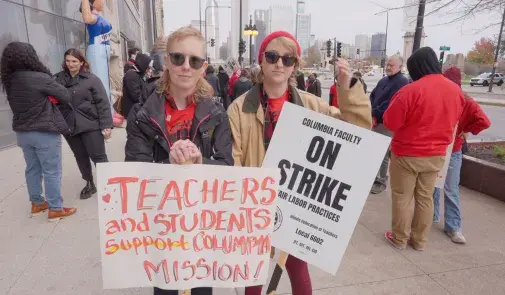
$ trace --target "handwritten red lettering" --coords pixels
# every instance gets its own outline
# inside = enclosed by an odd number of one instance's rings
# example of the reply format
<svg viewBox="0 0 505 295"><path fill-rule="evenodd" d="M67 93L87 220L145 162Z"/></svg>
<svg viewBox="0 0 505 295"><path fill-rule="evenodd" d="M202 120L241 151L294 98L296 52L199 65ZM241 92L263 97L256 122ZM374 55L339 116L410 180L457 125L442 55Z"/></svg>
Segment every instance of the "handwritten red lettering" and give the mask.
<svg viewBox="0 0 505 295"><path fill-rule="evenodd" d="M165 281L167 284L171 282L170 281L168 269L168 264L166 260L162 260L161 264L155 265L151 262L147 260L145 260L143 264L144 268L145 271L148 277L149 281L152 281L152 274L150 270L152 270L156 273L158 273L163 270Z"/></svg>
<svg viewBox="0 0 505 295"><path fill-rule="evenodd" d="M228 189L228 185L237 183L235 182L237 181L230 181L224 180L222 185L220 201L232 201L235 199L232 197L228 198L227 199L226 194L231 193L233 193L237 191L236 189Z"/></svg>
<svg viewBox="0 0 505 295"><path fill-rule="evenodd" d="M114 177L108 179L108 185L115 184L120 184L120 191L121 205L121 209L123 214L126 214L128 210L127 211L128 189L127 184L130 183L134 183L138 182L139 178L135 177Z"/></svg>
<svg viewBox="0 0 505 295"><path fill-rule="evenodd" d="M215 178L212 182L212 187L209 191L209 183L208 179L203 181L202 196L202 202L207 204L208 200L208 193L210 192L212 195L211 199L212 197L211 203L216 203L218 199L219 181Z"/></svg>
<svg viewBox="0 0 505 295"><path fill-rule="evenodd" d="M163 210L163 209L167 200L175 200L177 205L177 209L181 210L183 209L181 196L180 193L179 188L176 181L170 181L168 185L166 187L161 201L158 207L158 210ZM172 198L170 195L173 194Z"/></svg>
<svg viewBox="0 0 505 295"><path fill-rule="evenodd" d="M198 182L196 179L189 179L185 181L183 192L184 203L187 208L190 208L195 206L198 204L198 200L193 203L190 202L189 197L189 188L191 183Z"/></svg>
<svg viewBox="0 0 505 295"><path fill-rule="evenodd" d="M265 177L262 182L261 184L261 188L263 191L267 191L270 192L270 196L268 198L266 197L262 197L261 200L261 204L264 205L268 205L272 204L275 199L277 194L276 190L269 187L269 183L270 185L274 185L275 184L275 180L271 177Z"/></svg>
<svg viewBox="0 0 505 295"><path fill-rule="evenodd" d="M160 179L143 179L140 184L139 194L138 199L137 206L137 210L146 210L155 208L152 206L145 206L144 204L145 198L152 197L156 197L159 195L155 193L147 194L146 192L146 188L148 183L154 183L159 180L162 180Z"/></svg>
<svg viewBox="0 0 505 295"><path fill-rule="evenodd" d="M246 203L248 198L250 198L254 205L258 205L258 201L255 194L258 190L259 188L259 184L257 180L253 178L244 178L243 181L242 187L243 187L241 199L241 203L244 204ZM252 182L252 189L250 186L250 182Z"/></svg>

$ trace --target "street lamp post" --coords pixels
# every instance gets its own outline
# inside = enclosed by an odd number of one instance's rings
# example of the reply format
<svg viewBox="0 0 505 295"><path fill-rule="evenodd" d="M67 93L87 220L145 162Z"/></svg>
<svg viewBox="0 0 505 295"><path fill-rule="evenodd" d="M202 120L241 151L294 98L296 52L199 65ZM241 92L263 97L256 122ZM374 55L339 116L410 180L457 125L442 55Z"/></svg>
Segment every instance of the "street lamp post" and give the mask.
<svg viewBox="0 0 505 295"><path fill-rule="evenodd" d="M258 35L258 31L255 24L253 26L252 21L252 15L250 15L250 20L249 24L245 26L244 30L244 34L245 36L249 36L249 62L251 66L253 63L252 37L254 36L254 37Z"/></svg>
<svg viewBox="0 0 505 295"><path fill-rule="evenodd" d="M385 38L385 42L384 47L383 54L381 54L381 59L386 57L387 55L387 50L388 34L389 18L389 14L390 8L385 7L377 3L373 2L372 3L377 5L385 9L385 11L380 12L375 14L375 15L379 15L385 13L386 13L386 25Z"/></svg>
<svg viewBox="0 0 505 295"><path fill-rule="evenodd" d="M243 4L242 0L239 0L239 44L242 44L243 39L242 38L242 10ZM239 56L238 61L240 66L242 66L242 53L240 49L239 52ZM234 45L237 46L237 44Z"/></svg>
<svg viewBox="0 0 505 295"><path fill-rule="evenodd" d="M206 61L208 58L208 47L207 45L209 41L208 42L207 33L207 10L210 8L231 8L231 6L222 6L218 5L216 6L210 5L212 6L207 6L205 9L205 31L204 35L206 44L205 49L205 55ZM219 21L218 19L217 21Z"/></svg>

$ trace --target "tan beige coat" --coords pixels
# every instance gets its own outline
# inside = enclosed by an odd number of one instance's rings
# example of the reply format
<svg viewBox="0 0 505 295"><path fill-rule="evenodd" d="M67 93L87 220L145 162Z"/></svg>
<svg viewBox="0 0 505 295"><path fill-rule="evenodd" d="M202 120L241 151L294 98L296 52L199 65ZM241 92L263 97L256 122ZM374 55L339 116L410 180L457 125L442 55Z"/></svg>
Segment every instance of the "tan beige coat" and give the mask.
<svg viewBox="0 0 505 295"><path fill-rule="evenodd" d="M236 166L256 167L260 167L265 156L264 137L263 129L264 123L264 111L260 104L260 87L257 85L248 92L237 98L228 108L228 114L231 126L233 141L233 155ZM334 117L354 125L369 129L372 127L371 107L369 99L364 92L362 84L358 82L349 90L338 89L338 97L340 109L334 107L330 107L326 101L309 93L290 87L291 97L292 102L298 105L303 106L311 110Z"/></svg>

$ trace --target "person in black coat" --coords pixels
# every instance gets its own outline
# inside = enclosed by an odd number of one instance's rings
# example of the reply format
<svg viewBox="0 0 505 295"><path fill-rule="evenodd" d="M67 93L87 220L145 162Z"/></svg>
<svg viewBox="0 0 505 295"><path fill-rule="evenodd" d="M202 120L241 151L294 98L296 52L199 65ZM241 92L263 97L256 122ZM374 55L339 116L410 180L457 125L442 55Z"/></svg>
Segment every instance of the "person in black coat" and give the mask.
<svg viewBox="0 0 505 295"><path fill-rule="evenodd" d="M230 77L229 76L226 72L222 66L219 66L219 70L217 75L219 80L220 92L221 100L222 98L224 108L227 109L230 104L231 104L230 99L227 94L227 91Z"/></svg>
<svg viewBox="0 0 505 295"><path fill-rule="evenodd" d="M13 114L12 129L16 132L18 145L22 149L26 165L25 175L29 198L32 206L31 213L35 215L49 209L48 216L49 220L56 220L74 214L77 209L63 207L63 201L61 191L62 165L62 155L61 134L70 134L70 128L55 104L68 105L70 102L70 96L66 89L54 81L49 70L41 63L35 50L30 44L21 42L12 42L7 45L3 52L1 59L1 83L7 95L7 99ZM42 179L44 179L44 186L45 200L42 195ZM8 170L8 163L4 163L4 167Z"/></svg>
<svg viewBox="0 0 505 295"><path fill-rule="evenodd" d="M307 90L305 88L305 79L304 75L302 71L298 70L296 74L296 78L297 86L298 89L303 91Z"/></svg>
<svg viewBox="0 0 505 295"><path fill-rule="evenodd" d="M241 72L240 77L237 81L233 86L232 93L231 102L232 102L237 98L248 91L253 87L253 83L252 82L249 78L249 73L247 69L242 69Z"/></svg>
<svg viewBox="0 0 505 295"><path fill-rule="evenodd" d="M211 85L214 91L214 97L221 97L220 83L219 79L215 74L215 70L213 66L208 66L206 70L205 80Z"/></svg>
<svg viewBox="0 0 505 295"><path fill-rule="evenodd" d="M92 168L90 158L94 163L109 162L106 153L104 140L110 137L113 124L109 100L104 87L100 79L89 71L89 64L80 51L76 49L70 49L65 52L63 66L64 70L55 75L56 81L65 87L71 96L71 104L73 108L61 107L60 109L65 117L67 122L72 130L72 135L65 137L76 159L79 169L86 184L80 194L80 199L88 199L97 191L93 181Z"/></svg>
<svg viewBox="0 0 505 295"><path fill-rule="evenodd" d="M313 73L309 75L308 82L308 86L306 91L316 96L321 97L322 95L321 88L321 84L319 80L317 79L317 75L314 73Z"/></svg>
<svg viewBox="0 0 505 295"><path fill-rule="evenodd" d="M128 71L123 78L123 84L122 115L127 118L134 104L143 102L148 98L143 95L143 89L147 80L151 77L153 61L148 55L144 54L138 54L135 61L136 63L136 69Z"/></svg>

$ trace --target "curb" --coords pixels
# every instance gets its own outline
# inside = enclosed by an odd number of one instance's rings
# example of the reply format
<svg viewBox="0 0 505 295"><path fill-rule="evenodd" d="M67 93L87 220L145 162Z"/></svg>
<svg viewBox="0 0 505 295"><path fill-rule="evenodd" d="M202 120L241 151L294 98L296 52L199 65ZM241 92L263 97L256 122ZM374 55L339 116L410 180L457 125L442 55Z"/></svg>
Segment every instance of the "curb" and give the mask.
<svg viewBox="0 0 505 295"><path fill-rule="evenodd" d="M487 101L483 101L476 99L474 100L476 100L478 104L483 105L494 106L501 107L505 107L505 101Z"/></svg>

